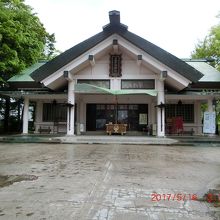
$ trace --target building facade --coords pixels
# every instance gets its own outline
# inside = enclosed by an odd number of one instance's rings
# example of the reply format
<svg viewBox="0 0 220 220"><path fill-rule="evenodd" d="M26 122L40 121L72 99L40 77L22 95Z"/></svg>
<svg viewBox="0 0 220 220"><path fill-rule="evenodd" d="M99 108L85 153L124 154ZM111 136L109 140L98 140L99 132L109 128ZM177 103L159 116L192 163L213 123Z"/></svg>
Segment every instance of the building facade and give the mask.
<svg viewBox="0 0 220 220"><path fill-rule="evenodd" d="M201 104L207 103L209 112L214 112L213 100L218 100L220 95L220 73L210 66L203 60L182 60L144 39L128 31L128 27L120 22L120 13L116 11L109 11L110 23L104 26L101 32L71 48L48 62L40 62L21 74L10 79L9 83L10 87L4 94L14 98L24 98L23 123L23 133L28 134L29 103L33 101L36 105L35 122L35 133L47 132L54 133L62 132L71 135L79 134L78 129L82 132L97 131L105 131L107 124L127 124L127 131L138 131L160 136L178 132L173 130L171 121L175 118L182 119L183 132L191 132L198 135L202 134L202 119Z"/></svg>

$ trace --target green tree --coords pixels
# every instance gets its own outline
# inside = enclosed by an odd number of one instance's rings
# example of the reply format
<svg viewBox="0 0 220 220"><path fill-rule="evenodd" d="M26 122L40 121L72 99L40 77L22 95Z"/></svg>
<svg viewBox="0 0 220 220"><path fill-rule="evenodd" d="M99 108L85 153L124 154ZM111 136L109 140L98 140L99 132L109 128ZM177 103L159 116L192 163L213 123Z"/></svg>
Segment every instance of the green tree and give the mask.
<svg viewBox="0 0 220 220"><path fill-rule="evenodd" d="M26 67L31 65L39 60L43 58L50 59L55 51L54 42L55 44L55 38L54 34L50 34L47 32L37 16L32 12L32 8L24 3L24 0L0 0L0 80L3 81L20 72Z"/></svg>
<svg viewBox="0 0 220 220"><path fill-rule="evenodd" d="M192 58L205 58L211 62L207 62L214 67L219 71L220 71L220 23L212 27L211 27L211 28L207 36L201 41L199 41L191 55ZM216 106L216 114L217 114L216 118L218 125L220 122L220 101L218 100L217 99ZM207 104L203 104L202 107L202 112L204 112L207 108ZM216 17L219 18L220 18L220 14Z"/></svg>
<svg viewBox="0 0 220 220"><path fill-rule="evenodd" d="M54 34L49 34L44 27L37 16L32 12L32 8L24 3L24 0L0 0L0 88L7 86L6 81L11 77L21 72L25 68L35 63L40 59L49 59L53 57L56 51L54 46L55 40ZM0 97L0 120L4 119L4 132L7 132L9 123L10 115L10 110L14 104L12 102L10 106L10 98L6 97ZM20 108L20 103L17 107Z"/></svg>
<svg viewBox="0 0 220 220"><path fill-rule="evenodd" d="M208 34L204 39L204 40L199 41L191 55L193 59L194 58L207 58L211 60L210 64L216 68L220 71L220 23L211 28L209 33ZM220 18L220 14L216 17Z"/></svg>

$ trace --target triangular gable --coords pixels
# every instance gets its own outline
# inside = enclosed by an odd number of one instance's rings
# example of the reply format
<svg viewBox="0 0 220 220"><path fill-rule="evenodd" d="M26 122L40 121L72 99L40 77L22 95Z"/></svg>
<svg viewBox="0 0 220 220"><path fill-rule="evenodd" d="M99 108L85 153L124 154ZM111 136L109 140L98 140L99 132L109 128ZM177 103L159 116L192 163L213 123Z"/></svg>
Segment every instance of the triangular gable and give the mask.
<svg viewBox="0 0 220 220"><path fill-rule="evenodd" d="M80 43L61 54L38 69L31 74L31 76L35 81L40 82L54 73L81 55L105 40L113 34L117 34L134 45L142 50L157 60L192 82L196 82L204 75L183 61L159 47L127 30L127 26L120 23L120 15L118 11L113 11L109 13L110 19L110 23L103 27L103 31Z"/></svg>

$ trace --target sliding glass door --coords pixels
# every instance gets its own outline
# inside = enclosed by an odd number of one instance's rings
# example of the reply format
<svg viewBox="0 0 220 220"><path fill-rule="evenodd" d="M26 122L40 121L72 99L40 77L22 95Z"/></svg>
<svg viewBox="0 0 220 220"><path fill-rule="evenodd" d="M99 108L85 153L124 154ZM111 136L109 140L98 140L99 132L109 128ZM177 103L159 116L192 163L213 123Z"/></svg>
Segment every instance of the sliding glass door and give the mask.
<svg viewBox="0 0 220 220"><path fill-rule="evenodd" d="M143 131L146 127L148 124L148 105L146 104L87 104L86 121L86 125L87 131L105 130L106 126L106 124L111 123L115 124L113 123L127 124L128 128L128 130L133 131Z"/></svg>

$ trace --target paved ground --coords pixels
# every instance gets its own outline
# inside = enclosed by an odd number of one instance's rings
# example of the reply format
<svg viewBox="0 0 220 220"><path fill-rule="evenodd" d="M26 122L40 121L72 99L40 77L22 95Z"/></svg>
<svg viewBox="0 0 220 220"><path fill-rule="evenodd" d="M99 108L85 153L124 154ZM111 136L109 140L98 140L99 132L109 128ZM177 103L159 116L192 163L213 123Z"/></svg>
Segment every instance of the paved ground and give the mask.
<svg viewBox="0 0 220 220"><path fill-rule="evenodd" d="M174 144L178 142L179 141L174 138L163 137L159 137L145 136L141 133L138 134L141 136L115 135L81 135L70 136L62 134L62 135L45 135L34 134L22 135L20 134L16 135L12 135L0 136L0 142L5 143L58 143L81 144L132 144L136 145L136 144L140 145L144 144L150 145L148 144L155 145L169 145ZM219 142L220 144L220 140L218 138Z"/></svg>
<svg viewBox="0 0 220 220"><path fill-rule="evenodd" d="M194 220L215 220L220 219L220 208L215 208L212 203L195 201L195 197L202 197L211 187L220 185L220 146L214 145L203 145L194 147L184 146L117 145L119 144L106 145L46 144L14 144L0 143L0 219L57 219L96 220Z"/></svg>

